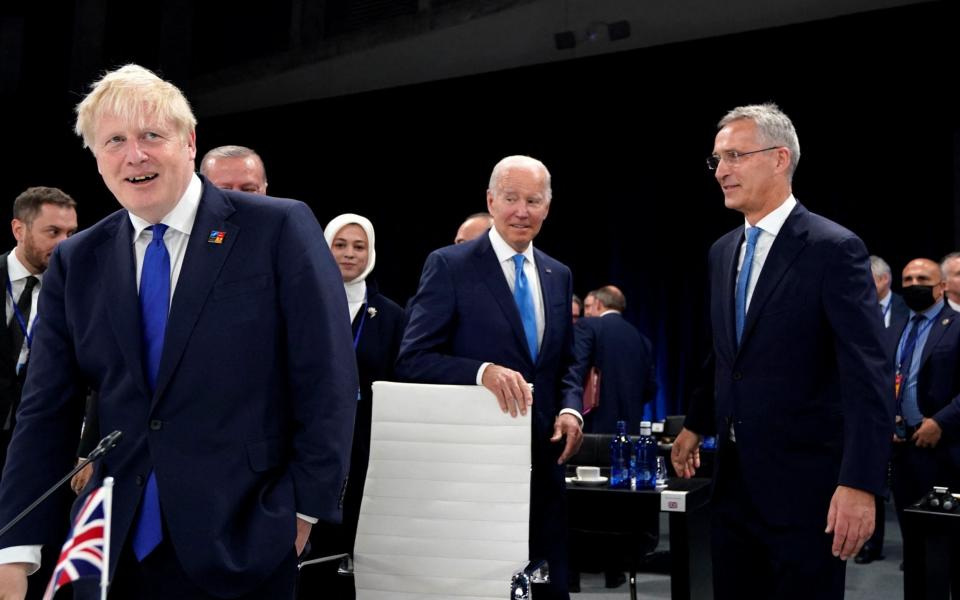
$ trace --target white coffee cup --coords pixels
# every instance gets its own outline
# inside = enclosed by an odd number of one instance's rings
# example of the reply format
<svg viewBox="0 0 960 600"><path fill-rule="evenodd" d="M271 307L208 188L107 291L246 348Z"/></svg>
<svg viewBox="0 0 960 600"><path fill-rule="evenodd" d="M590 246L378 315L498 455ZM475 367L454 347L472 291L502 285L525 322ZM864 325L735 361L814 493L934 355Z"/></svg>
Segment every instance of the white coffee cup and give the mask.
<svg viewBox="0 0 960 600"><path fill-rule="evenodd" d="M584 481L594 481L600 479L600 468L593 466L578 466L576 469L577 479Z"/></svg>

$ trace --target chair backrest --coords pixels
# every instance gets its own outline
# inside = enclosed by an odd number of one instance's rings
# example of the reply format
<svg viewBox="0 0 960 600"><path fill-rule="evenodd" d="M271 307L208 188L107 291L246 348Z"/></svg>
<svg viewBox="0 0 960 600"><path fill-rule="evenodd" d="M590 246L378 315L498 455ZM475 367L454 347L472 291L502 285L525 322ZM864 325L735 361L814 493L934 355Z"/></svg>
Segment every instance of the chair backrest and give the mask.
<svg viewBox="0 0 960 600"><path fill-rule="evenodd" d="M370 457L354 552L354 573L358 600L410 600L428 597L502 600L508 593L513 572L528 559L530 476L530 416L515 418L502 414L493 395L483 387L424 385L374 382Z"/></svg>

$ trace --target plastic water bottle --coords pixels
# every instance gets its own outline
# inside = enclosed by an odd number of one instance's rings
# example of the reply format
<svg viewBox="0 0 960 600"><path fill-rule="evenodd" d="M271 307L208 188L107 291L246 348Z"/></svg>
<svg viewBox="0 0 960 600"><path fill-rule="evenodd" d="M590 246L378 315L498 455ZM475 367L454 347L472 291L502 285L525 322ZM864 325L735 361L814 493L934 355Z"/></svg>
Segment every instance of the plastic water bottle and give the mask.
<svg viewBox="0 0 960 600"><path fill-rule="evenodd" d="M631 486L631 477L630 466L633 452L633 448L630 440L627 434L625 421L617 421L617 433L610 445L611 467L610 488L629 489Z"/></svg>
<svg viewBox="0 0 960 600"><path fill-rule="evenodd" d="M636 468L636 490L655 489L657 472L657 456L658 450L656 441L651 434L651 423L643 420L640 425L640 435L636 442L635 452Z"/></svg>

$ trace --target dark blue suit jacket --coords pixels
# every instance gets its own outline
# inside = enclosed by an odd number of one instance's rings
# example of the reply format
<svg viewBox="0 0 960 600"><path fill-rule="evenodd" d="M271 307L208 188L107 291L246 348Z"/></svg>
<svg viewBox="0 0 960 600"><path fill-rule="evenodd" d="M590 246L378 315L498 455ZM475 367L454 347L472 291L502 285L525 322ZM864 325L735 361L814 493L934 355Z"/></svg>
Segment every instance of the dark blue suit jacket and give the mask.
<svg viewBox="0 0 960 600"><path fill-rule="evenodd" d="M566 527L563 468L555 464L563 445L549 443L555 418L562 407L580 409L579 403L570 403L561 393L561 379L570 364L572 353L572 320L570 316L572 281L569 268L534 248L545 313L545 330L537 360L533 361L526 343L520 314L488 236L483 235L474 240L434 251L426 260L418 291L412 302L397 364L397 376L403 380L422 383L475 385L477 373L483 362L491 362L520 372L526 381L534 384L530 538L531 558L548 558L554 585L566 589Z"/></svg>
<svg viewBox="0 0 960 600"><path fill-rule="evenodd" d="M890 326L885 328L887 350L891 360L895 360L895 356L901 333L905 327L910 317L911 313L902 297L898 294L891 292L890 317Z"/></svg>
<svg viewBox="0 0 960 600"><path fill-rule="evenodd" d="M195 584L215 595L248 593L276 569L294 546L296 512L337 522L353 430L357 380L342 280L311 209L299 202L221 191L204 180L202 197L172 300L155 394L148 390L141 358L140 318L131 223L124 209L58 245L45 276L31 364L0 495L0 522L6 522L64 473L64 467L73 461L84 407L75 394L87 382L100 392L99 420L102 431L122 430L124 440L98 465L94 478L115 477L111 565L114 569L151 469L156 473L164 522L178 559ZM49 525L65 507L47 503L0 541L0 546L63 542L49 539ZM225 232L222 244L207 243L211 231Z"/></svg>
<svg viewBox="0 0 960 600"><path fill-rule="evenodd" d="M720 432L723 441L732 422L748 494L753 497L765 523L824 527L830 499L838 483L877 494L883 492L893 426L892 365L885 355L878 302L864 243L850 231L797 205L787 218L769 252L753 293L739 347L735 338L734 295L739 248L744 238L742 225L719 239L709 253L714 372L713 392L700 395L691 406L686 427L700 434ZM724 465L717 464L719 477Z"/></svg>
<svg viewBox="0 0 960 600"><path fill-rule="evenodd" d="M520 314L487 234L469 242L436 250L426 260L417 294L413 299L397 365L397 376L410 381L428 383L474 385L481 363L491 362L516 370L529 382L534 384L534 428L538 438L552 431L554 420L561 408L581 408L568 398L561 399L561 379L572 359L572 320L569 314L572 285L571 273L567 267L538 250L534 250L545 310L545 329L537 361L533 362L526 343Z"/></svg>
<svg viewBox="0 0 960 600"><path fill-rule="evenodd" d="M932 325L922 351L917 381L917 401L921 413L926 417L935 419L943 431L940 441L934 450L939 462L944 484L955 486L960 484L960 321L960 315L946 304ZM905 326L897 332L902 336Z"/></svg>
<svg viewBox="0 0 960 600"><path fill-rule="evenodd" d="M584 380L591 366L596 366L600 371L600 405L584 417L584 433L615 433L617 420L626 420L630 435L639 434L639 424L642 419L644 404L653 399L656 393L655 363L651 342L619 313L610 313L601 317L591 317L580 319L574 328L574 362L568 374L570 378L568 389L572 389L575 401L578 388L581 399Z"/></svg>

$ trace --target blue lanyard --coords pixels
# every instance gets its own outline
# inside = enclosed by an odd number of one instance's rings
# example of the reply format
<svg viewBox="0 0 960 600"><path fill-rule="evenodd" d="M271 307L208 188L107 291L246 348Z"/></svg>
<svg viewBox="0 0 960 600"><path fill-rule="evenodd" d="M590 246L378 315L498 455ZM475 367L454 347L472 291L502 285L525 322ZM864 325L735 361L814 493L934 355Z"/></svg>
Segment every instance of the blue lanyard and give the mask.
<svg viewBox="0 0 960 600"><path fill-rule="evenodd" d="M365 322L365 318L367 313L366 307L368 302L367 296L365 293L364 303L360 306L361 318L353 343L353 347L355 355L358 347L359 342ZM358 386L357 395L357 401L361 401L361 390Z"/></svg>
<svg viewBox="0 0 960 600"><path fill-rule="evenodd" d="M906 335L902 336L898 346L897 374L904 374L904 365L906 369L907 374L911 368L912 364L903 365L904 357L902 355L907 337L909 337L909 332L905 331ZM923 324L917 332L917 344L919 347L920 338L933 324L935 320L935 316L934 318L926 318L926 323ZM914 354L916 353L917 348L915 345ZM918 327L915 323L913 327ZM912 355L911 357L911 364L912 362Z"/></svg>
<svg viewBox="0 0 960 600"><path fill-rule="evenodd" d="M24 334L28 351L29 351L32 346L32 332L28 330L28 325L23 315L18 306L17 300L14 296L11 281L8 275L6 285L7 283L7 290L12 303L14 316ZM34 329L39 318L39 315L34 320Z"/></svg>
<svg viewBox="0 0 960 600"><path fill-rule="evenodd" d="M887 303L882 312L882 317L885 328L886 326L886 318L890 311L892 306L892 299L891 297L891 301Z"/></svg>
<svg viewBox="0 0 960 600"><path fill-rule="evenodd" d="M358 327L357 332L354 339L353 346L355 353L358 347L359 341L363 328L365 322L366 312L367 303L368 303L367 295L365 294L364 301L360 308L361 314L361 320Z"/></svg>

